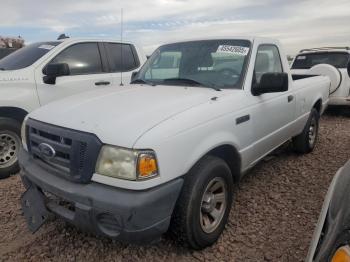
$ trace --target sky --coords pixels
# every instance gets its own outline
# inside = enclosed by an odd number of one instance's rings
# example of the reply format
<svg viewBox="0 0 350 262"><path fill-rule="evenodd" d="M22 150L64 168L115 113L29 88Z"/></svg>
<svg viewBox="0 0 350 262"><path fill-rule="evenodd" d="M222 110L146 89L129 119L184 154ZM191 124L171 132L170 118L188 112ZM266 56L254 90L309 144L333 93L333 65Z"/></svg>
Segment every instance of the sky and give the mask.
<svg viewBox="0 0 350 262"><path fill-rule="evenodd" d="M295 55L300 49L305 48L324 46L350 46L350 0L195 0L60 0L1 0L0 35L5 36L22 36L27 43L56 39L61 32L73 37L94 37L110 39L120 39L120 24L121 20L120 11L123 7L124 20L124 38L138 43L149 54L161 44L184 39L197 38L203 38L213 36L260 36L277 38L282 42L288 54Z"/></svg>

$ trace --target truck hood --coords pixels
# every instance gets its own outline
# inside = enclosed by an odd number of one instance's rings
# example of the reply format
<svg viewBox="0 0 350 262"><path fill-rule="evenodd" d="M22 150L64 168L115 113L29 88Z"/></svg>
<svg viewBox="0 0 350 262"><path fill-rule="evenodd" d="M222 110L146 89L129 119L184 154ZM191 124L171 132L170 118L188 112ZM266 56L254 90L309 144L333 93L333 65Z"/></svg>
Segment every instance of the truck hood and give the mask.
<svg viewBox="0 0 350 262"><path fill-rule="evenodd" d="M184 111L209 101L213 97L222 96L224 92L219 92L208 88L194 87L130 85L131 86L106 88L99 90L82 93L50 104L36 110L30 114L30 118L55 125L91 133L96 134L103 143L131 148L140 136L160 123Z"/></svg>

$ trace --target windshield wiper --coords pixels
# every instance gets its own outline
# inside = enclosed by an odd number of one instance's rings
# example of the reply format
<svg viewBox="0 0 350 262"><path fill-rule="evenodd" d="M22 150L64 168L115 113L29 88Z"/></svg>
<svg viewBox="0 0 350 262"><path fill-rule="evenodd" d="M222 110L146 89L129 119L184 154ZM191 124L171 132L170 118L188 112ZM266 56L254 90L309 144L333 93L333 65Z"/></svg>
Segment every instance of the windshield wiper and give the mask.
<svg viewBox="0 0 350 262"><path fill-rule="evenodd" d="M197 86L201 86L209 88L211 88L217 91L221 91L222 90L214 86L208 85L206 85L200 82L193 79L183 78L167 78L169 79L164 79L163 82L178 82L186 84L196 85Z"/></svg>
<svg viewBox="0 0 350 262"><path fill-rule="evenodd" d="M146 84L154 86L155 86L157 85L151 82L145 81L147 80L140 79L136 79L132 81L131 80L130 84Z"/></svg>
<svg viewBox="0 0 350 262"><path fill-rule="evenodd" d="M195 85L201 85L201 86L204 84L192 79L182 78L167 78L169 79L164 79L163 82L176 82L188 84Z"/></svg>

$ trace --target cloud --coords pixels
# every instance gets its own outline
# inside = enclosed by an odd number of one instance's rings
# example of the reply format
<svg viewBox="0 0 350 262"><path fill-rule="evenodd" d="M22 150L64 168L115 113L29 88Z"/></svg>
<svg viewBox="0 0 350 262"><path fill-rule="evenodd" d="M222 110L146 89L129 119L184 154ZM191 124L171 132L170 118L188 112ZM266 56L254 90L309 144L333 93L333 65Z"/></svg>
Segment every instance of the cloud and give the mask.
<svg viewBox="0 0 350 262"><path fill-rule="evenodd" d="M258 35L279 38L285 45L288 53L294 54L301 48L326 45L350 45L349 41L350 29L350 0L296 0L292 1L276 0L203 0L199 1L189 0L136 0L130 1L96 0L62 0L58 1L42 0L31 1L19 0L2 0L2 6L5 10L0 17L0 29L4 32L14 31L13 35L20 34L31 42L56 37L58 33L64 32L73 36L101 36L114 38L120 36L120 8L123 7L124 11L125 35L130 39L138 42L145 47L148 54L161 43L180 40L184 38L204 38L210 36Z"/></svg>

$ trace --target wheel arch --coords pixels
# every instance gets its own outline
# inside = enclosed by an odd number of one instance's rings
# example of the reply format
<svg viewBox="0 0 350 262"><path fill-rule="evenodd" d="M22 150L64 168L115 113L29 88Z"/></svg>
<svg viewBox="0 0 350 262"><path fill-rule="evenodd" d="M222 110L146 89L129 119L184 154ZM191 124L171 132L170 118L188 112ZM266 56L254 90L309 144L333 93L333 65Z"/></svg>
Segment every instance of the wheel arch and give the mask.
<svg viewBox="0 0 350 262"><path fill-rule="evenodd" d="M320 116L322 112L322 99L320 98L313 103L313 107L311 108L315 108L318 112Z"/></svg>
<svg viewBox="0 0 350 262"><path fill-rule="evenodd" d="M217 157L222 159L226 162L230 169L235 183L239 182L239 181L241 174L241 157L237 149L233 146L228 144L224 144L217 147L209 151L206 155L216 156Z"/></svg>
<svg viewBox="0 0 350 262"><path fill-rule="evenodd" d="M200 157L195 163L193 166L197 164L200 161L206 156L212 156L217 157L225 161L229 167L235 183L238 183L240 179L241 175L241 157L237 149L233 145L229 144L224 144L220 145L215 147L216 148L211 149Z"/></svg>
<svg viewBox="0 0 350 262"><path fill-rule="evenodd" d="M4 117L14 119L21 123L22 123L24 119L28 113L27 111L21 108L17 107L0 107L0 117Z"/></svg>

